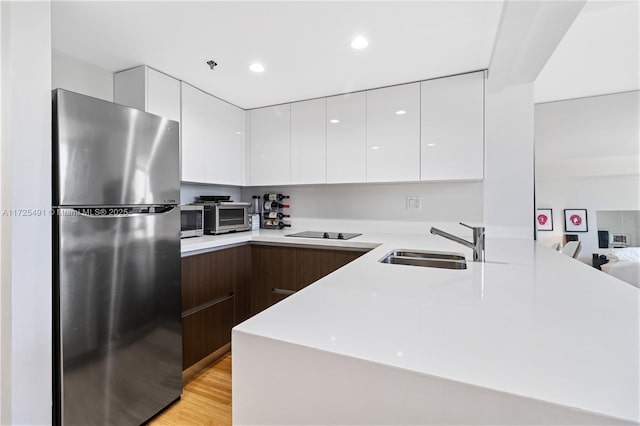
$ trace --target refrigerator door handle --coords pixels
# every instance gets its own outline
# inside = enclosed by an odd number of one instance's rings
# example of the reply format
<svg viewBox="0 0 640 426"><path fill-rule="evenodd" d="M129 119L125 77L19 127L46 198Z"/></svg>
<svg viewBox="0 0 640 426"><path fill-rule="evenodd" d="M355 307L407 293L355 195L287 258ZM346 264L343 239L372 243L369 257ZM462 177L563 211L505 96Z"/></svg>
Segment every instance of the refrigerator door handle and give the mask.
<svg viewBox="0 0 640 426"><path fill-rule="evenodd" d="M59 215L68 216L73 216L77 215L87 217L96 218L98 219L108 217L113 218L118 217L122 218L126 217L143 216L169 213L179 207L175 205L151 205L149 206L121 206L79 207L63 207L59 209Z"/></svg>

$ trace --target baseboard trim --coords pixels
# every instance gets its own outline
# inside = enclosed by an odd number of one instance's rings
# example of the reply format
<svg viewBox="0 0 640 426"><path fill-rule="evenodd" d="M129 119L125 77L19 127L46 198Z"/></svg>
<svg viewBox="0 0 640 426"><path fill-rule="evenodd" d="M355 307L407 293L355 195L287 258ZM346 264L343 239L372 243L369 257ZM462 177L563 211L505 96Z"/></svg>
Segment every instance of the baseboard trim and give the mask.
<svg viewBox="0 0 640 426"><path fill-rule="evenodd" d="M183 385L187 383L201 372L212 364L221 357L227 353L231 351L231 343L228 343L223 346L215 351L206 356L202 359L186 369L182 372Z"/></svg>

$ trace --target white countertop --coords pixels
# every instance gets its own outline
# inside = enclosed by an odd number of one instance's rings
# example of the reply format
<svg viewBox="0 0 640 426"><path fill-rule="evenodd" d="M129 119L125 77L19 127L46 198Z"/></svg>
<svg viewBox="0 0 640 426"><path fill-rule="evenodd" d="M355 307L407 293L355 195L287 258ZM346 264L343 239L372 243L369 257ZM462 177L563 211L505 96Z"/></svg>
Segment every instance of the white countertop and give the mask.
<svg viewBox="0 0 640 426"><path fill-rule="evenodd" d="M183 256L247 241L337 246L376 249L236 327L235 331L279 340L391 366L636 422L640 421L640 352L639 348L640 292L637 288L532 241L487 239L486 264L469 262L471 250L439 237L430 235L367 234L345 242L283 237L296 230L261 231L188 239L182 241ZM467 256L467 270L450 270L383 264L377 261L390 251L401 248L458 252Z"/></svg>
<svg viewBox="0 0 640 426"><path fill-rule="evenodd" d="M309 238L285 237L285 235L293 233L301 232L301 230L294 229L280 230L268 230L262 229L258 231L250 231L217 235L210 235L199 237L181 239L181 253L183 257L226 247L232 245L253 242L258 242L278 244L321 246L340 248L353 248L366 250L375 248L380 245L380 237L376 238L379 234L367 234L348 240L330 240Z"/></svg>

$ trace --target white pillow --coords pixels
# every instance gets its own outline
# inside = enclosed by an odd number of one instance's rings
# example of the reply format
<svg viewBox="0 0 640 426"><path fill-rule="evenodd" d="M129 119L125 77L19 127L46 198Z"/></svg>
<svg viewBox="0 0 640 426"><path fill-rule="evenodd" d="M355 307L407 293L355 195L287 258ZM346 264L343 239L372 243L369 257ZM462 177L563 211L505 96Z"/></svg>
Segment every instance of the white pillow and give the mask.
<svg viewBox="0 0 640 426"><path fill-rule="evenodd" d="M628 248L614 249L609 251L606 256L612 261L625 261L640 262L640 247L630 247Z"/></svg>

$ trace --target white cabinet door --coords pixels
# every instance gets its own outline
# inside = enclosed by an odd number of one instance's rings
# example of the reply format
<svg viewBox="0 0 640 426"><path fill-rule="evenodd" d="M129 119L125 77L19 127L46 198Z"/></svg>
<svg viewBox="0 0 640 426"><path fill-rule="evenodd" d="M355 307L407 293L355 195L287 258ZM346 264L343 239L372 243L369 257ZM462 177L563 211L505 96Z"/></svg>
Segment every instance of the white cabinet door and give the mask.
<svg viewBox="0 0 640 426"><path fill-rule="evenodd" d="M182 181L232 185L244 185L244 137L243 133L244 121L244 115L243 110L182 82Z"/></svg>
<svg viewBox="0 0 640 426"><path fill-rule="evenodd" d="M290 113L291 109L289 104L250 110L250 185L276 185L289 184L291 180L291 168Z"/></svg>
<svg viewBox="0 0 640 426"><path fill-rule="evenodd" d="M210 95L182 82L181 86L182 94L182 138L182 180L190 182L208 182L207 165L214 165L214 159L209 157L209 151L208 147L211 142L212 130L212 118L215 112L210 107Z"/></svg>
<svg viewBox="0 0 640 426"><path fill-rule="evenodd" d="M180 122L180 81L157 71L147 67L147 112L161 116L175 121Z"/></svg>
<svg viewBox="0 0 640 426"><path fill-rule="evenodd" d="M291 184L309 184L326 183L326 99L323 98L291 104Z"/></svg>
<svg viewBox="0 0 640 426"><path fill-rule="evenodd" d="M210 96L208 102L212 114L209 118L211 122L211 138L206 150L208 153L207 157L211 160L207 165L207 182L211 183L242 186L244 173L243 120L243 110L217 98Z"/></svg>
<svg viewBox="0 0 640 426"><path fill-rule="evenodd" d="M366 182L366 92L336 96L327 98L327 183Z"/></svg>
<svg viewBox="0 0 640 426"><path fill-rule="evenodd" d="M483 179L484 165L484 72L473 73L421 82L421 180L470 180Z"/></svg>
<svg viewBox="0 0 640 426"><path fill-rule="evenodd" d="M420 181L420 83L409 84L367 91L367 135L366 168L367 182Z"/></svg>

